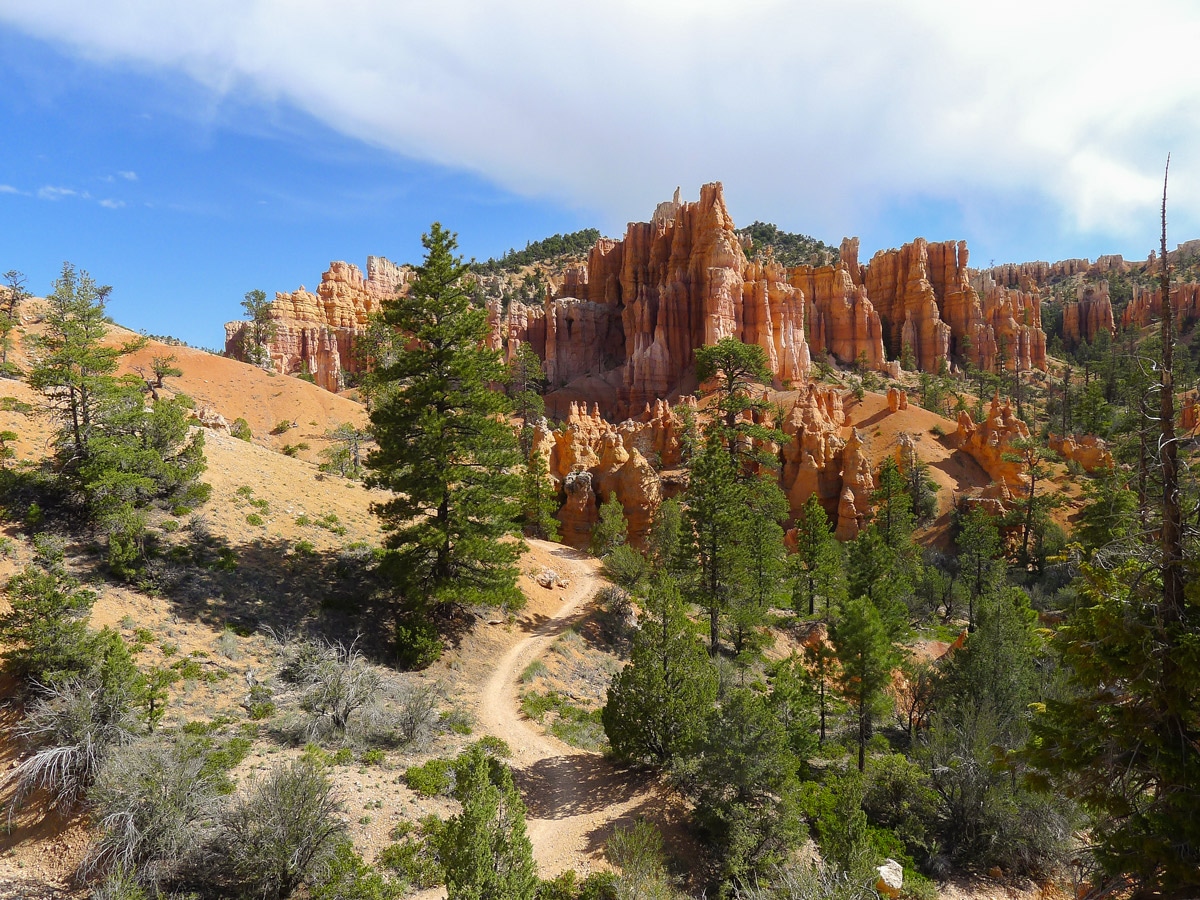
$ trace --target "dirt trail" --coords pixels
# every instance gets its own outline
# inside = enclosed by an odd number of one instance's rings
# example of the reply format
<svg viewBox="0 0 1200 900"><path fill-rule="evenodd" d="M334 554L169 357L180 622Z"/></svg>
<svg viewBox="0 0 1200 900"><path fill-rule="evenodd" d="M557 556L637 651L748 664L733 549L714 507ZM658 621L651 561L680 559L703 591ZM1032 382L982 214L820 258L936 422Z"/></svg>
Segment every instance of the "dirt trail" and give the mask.
<svg viewBox="0 0 1200 900"><path fill-rule="evenodd" d="M665 805L647 776L615 770L601 755L574 748L543 732L520 713L517 683L523 668L546 652L554 640L582 616L584 607L602 583L595 559L561 545L532 541L554 558L555 571L570 581L558 610L548 618L520 620L528 634L506 651L483 686L476 710L478 731L502 738L513 751L509 762L528 810L527 826L540 876L546 879L573 867L582 876L599 867L604 841L615 824L630 824L641 814L656 819ZM444 888L419 893L414 900L431 900L445 896Z"/></svg>

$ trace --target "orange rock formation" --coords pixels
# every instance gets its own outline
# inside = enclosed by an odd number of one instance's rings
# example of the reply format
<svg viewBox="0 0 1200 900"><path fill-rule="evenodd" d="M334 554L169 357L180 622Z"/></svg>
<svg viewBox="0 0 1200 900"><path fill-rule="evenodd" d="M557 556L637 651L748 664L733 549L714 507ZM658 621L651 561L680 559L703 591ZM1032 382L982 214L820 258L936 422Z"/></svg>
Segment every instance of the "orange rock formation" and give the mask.
<svg viewBox="0 0 1200 900"><path fill-rule="evenodd" d="M1074 348L1084 341L1091 343L1102 330L1112 335L1116 332L1114 317L1109 292L1109 284L1106 279L1093 284L1081 283L1078 288L1077 301L1066 304L1063 309L1063 343L1069 348Z"/></svg>
<svg viewBox="0 0 1200 900"><path fill-rule="evenodd" d="M292 293L276 293L270 315L275 325L275 335L269 346L270 366L281 374L311 373L318 385L332 392L344 388L343 371L355 371L354 340L365 331L368 318L385 299L397 293L410 279L412 270L394 264L382 257L370 256L365 277L357 266L344 262L331 262L315 294L302 287ZM225 324L227 351L235 352L244 336L246 323L238 321Z"/></svg>
<svg viewBox="0 0 1200 900"><path fill-rule="evenodd" d="M1009 289L986 277L973 286L968 270L968 252L965 242L930 243L921 238L898 249L877 252L863 275L867 294L884 323L886 342L895 356L902 356L906 346L911 350L918 369L933 372L952 354L965 355L982 368L995 370L1001 346L1005 348L1009 369L1045 368L1045 336L1041 329L1040 296L1035 287L1028 291Z"/></svg>
<svg viewBox="0 0 1200 900"><path fill-rule="evenodd" d="M1059 436L1051 434L1048 439L1048 447L1062 457L1064 461L1075 461L1087 472L1114 468L1114 461L1107 444L1103 439L1090 435L1079 435Z"/></svg>
<svg viewBox="0 0 1200 900"><path fill-rule="evenodd" d="M1151 289L1135 284L1132 299L1122 312L1122 327L1144 327L1151 323L1152 318L1160 316L1162 311L1162 294L1159 288ZM1200 283L1183 283L1172 285L1171 290L1172 309L1177 322L1200 317Z"/></svg>
<svg viewBox="0 0 1200 900"><path fill-rule="evenodd" d="M1015 416L1010 405L1006 402L1002 405L998 396L992 399L987 417L977 425L967 411L960 412L958 420L957 437L960 448L971 455L995 481L1002 482L1010 489L1023 489L1025 477L1022 464L1003 458L1013 451L1012 442L1017 439L1030 437L1027 425Z"/></svg>

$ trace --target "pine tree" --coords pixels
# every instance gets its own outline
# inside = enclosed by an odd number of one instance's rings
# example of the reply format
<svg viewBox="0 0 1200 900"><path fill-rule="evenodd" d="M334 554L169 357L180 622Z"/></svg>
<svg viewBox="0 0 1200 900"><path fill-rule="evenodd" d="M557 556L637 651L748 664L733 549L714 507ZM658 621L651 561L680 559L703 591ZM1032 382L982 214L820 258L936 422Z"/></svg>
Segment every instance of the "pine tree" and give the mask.
<svg viewBox="0 0 1200 900"><path fill-rule="evenodd" d="M436 223L422 239L427 252L407 295L397 296L384 305L384 321L409 339L393 347L392 358L376 370L370 417L378 447L368 455L369 485L392 491L392 498L373 507L386 529L387 566L403 600L397 624L398 649L407 663L419 665L431 661L441 647L433 633L431 614L450 605L476 603L517 609L524 600L516 586L516 563L524 546L513 538L519 530L520 458L514 433L503 417L510 407L506 397L489 386L504 379L504 366L497 352L486 349L487 311L473 307L461 280L466 268L455 254L456 237Z"/></svg>
<svg viewBox="0 0 1200 900"><path fill-rule="evenodd" d="M242 333L242 350L245 360L255 366L264 366L270 364L270 355L268 345L274 338L276 333L276 323L272 316L272 304L260 288L246 292L241 303L246 312L247 322Z"/></svg>
<svg viewBox="0 0 1200 900"><path fill-rule="evenodd" d="M797 802L799 762L789 746L788 734L765 697L748 686L731 689L710 719L709 731L703 754L697 763L696 816L702 830L719 853L721 874L727 883L747 879L784 859L805 834Z"/></svg>
<svg viewBox="0 0 1200 900"><path fill-rule="evenodd" d="M915 525L912 498L905 478L894 459L889 456L882 464L878 479L878 486L871 496L874 522L888 546L897 550L909 544Z"/></svg>
<svg viewBox="0 0 1200 900"><path fill-rule="evenodd" d="M61 476L76 500L82 499L89 515L108 537L110 566L117 575L128 578L138 570L142 557L143 509L155 501L189 509L206 499L211 489L198 481L205 468L202 431L189 435L185 409L177 401L161 401L146 409L142 382L137 376L114 377L121 356L143 345L144 341L113 347L102 342L110 325L104 310L111 288L97 285L86 272L77 272L68 262L49 297L45 330L31 342L34 359L29 384L42 393L61 427L56 438L56 461Z"/></svg>
<svg viewBox="0 0 1200 900"><path fill-rule="evenodd" d="M558 523L555 517L557 510L557 498L550 477L545 457L539 453L532 453L525 463L522 479L521 501L522 505L522 520L525 532L529 536L545 540L555 541L559 538Z"/></svg>
<svg viewBox="0 0 1200 900"><path fill-rule="evenodd" d="M994 586L1001 568L998 558L1002 548L999 532L993 517L985 510L977 505L958 519L959 528L956 538L961 569L967 583L969 600L968 629L974 631L975 611L980 599Z"/></svg>
<svg viewBox="0 0 1200 900"><path fill-rule="evenodd" d="M780 441L781 434L775 429L753 421L755 414L761 415L770 406L766 401L751 397L750 389L755 382L771 384L773 378L763 348L757 345L745 344L733 337L726 337L716 343L696 348L696 377L702 383L716 381L716 406L720 416L714 418L709 432L717 436L726 450L738 463L738 476L742 477L764 467L775 468L777 461L755 449L755 442Z"/></svg>
<svg viewBox="0 0 1200 900"><path fill-rule="evenodd" d="M770 609L778 605L782 597L786 567L785 532L780 524L788 515L788 500L773 479L755 478L745 483L746 504L744 514L747 518L738 554L739 580L742 587L730 612L732 646L741 663L746 665L755 658L768 637L760 632Z"/></svg>
<svg viewBox="0 0 1200 900"><path fill-rule="evenodd" d="M610 492L608 499L601 504L599 510L599 518L593 529L590 547L592 554L603 557L617 547L626 544L628 527L623 508L614 491Z"/></svg>
<svg viewBox="0 0 1200 900"><path fill-rule="evenodd" d="M829 622L832 605L839 600L843 592L842 579L841 549L834 537L832 524L817 496L813 494L806 502L796 523L797 552L789 559L793 582L793 604L797 614L815 615L818 597L824 601L823 619Z"/></svg>
<svg viewBox="0 0 1200 900"><path fill-rule="evenodd" d="M883 708L887 698L886 689L891 681L891 673L898 661L894 648L877 610L868 600L861 598L846 604L841 618L835 623L831 636L841 668L840 681L843 694L854 708L857 720L858 770L863 772L865 764L865 747L871 733L873 720Z"/></svg>
<svg viewBox="0 0 1200 900"><path fill-rule="evenodd" d="M693 576L689 580L689 597L708 613L710 654L715 656L719 649L722 617L736 604L743 589L741 579L742 543L747 526L745 485L738 481L737 462L718 438L710 438L692 467L685 516L690 539L684 551L693 568Z"/></svg>
<svg viewBox="0 0 1200 900"><path fill-rule="evenodd" d="M697 639L675 584L668 578L659 578L653 583L645 603L647 616L634 637L629 663L612 679L601 719L614 753L625 760L651 760L661 766L694 750L705 733L706 717L716 698L717 673Z"/></svg>
<svg viewBox="0 0 1200 900"><path fill-rule="evenodd" d="M525 808L507 766L488 756L482 747L475 745L464 753L455 764L455 796L463 806L461 812L449 820L437 836L439 855L445 869L448 900L534 900L538 882L531 844L526 832Z"/></svg>

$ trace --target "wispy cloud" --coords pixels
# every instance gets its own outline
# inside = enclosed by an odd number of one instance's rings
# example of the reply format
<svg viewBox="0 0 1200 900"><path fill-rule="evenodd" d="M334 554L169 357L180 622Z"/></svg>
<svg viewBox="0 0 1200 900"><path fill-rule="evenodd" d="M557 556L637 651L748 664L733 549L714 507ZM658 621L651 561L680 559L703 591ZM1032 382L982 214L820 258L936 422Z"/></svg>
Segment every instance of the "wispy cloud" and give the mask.
<svg viewBox="0 0 1200 900"><path fill-rule="evenodd" d="M54 201L72 197L80 196L78 191L68 188L57 186L48 185L42 187L38 190L37 195L40 199Z"/></svg>
<svg viewBox="0 0 1200 900"><path fill-rule="evenodd" d="M133 182L138 180L138 176L136 172L132 171L120 171L116 174L124 180Z"/></svg>
<svg viewBox="0 0 1200 900"><path fill-rule="evenodd" d="M106 198L98 201L100 206L109 209L118 209L122 208L126 205L124 201L110 199Z"/></svg>
<svg viewBox="0 0 1200 900"><path fill-rule="evenodd" d="M602 17L553 0L498 4L451 0L431 5L363 0L342 7L334 30L322 4L299 4L281 19L277 0L164 4L159 0L129 0L116 6L81 0L6 0L0 20L94 60L130 62L182 72L214 93L290 104L348 136L406 155L483 175L503 187L601 211L618 223L650 209L676 186L723 178L732 204L781 221L805 222L832 238L899 207L935 200L960 207L964 221L987 220L994 198L1049 208L1065 229L1123 237L1152 220L1166 149L1200 146L1200 81L1190 69L1200 34L1200 6L1179 0L1144 0L1135 17L1124 0L1011 0L1000 16L992 5L948 0L849 0L841 4L762 0L732 4L709 0L609 0ZM1172 170L1179 221L1200 207L1200 155L1179 154ZM1087 47L1085 54L1047 52L1054 47Z"/></svg>
<svg viewBox="0 0 1200 900"><path fill-rule="evenodd" d="M5 184L0 184L0 194L26 195L27 193L11 185Z"/></svg>

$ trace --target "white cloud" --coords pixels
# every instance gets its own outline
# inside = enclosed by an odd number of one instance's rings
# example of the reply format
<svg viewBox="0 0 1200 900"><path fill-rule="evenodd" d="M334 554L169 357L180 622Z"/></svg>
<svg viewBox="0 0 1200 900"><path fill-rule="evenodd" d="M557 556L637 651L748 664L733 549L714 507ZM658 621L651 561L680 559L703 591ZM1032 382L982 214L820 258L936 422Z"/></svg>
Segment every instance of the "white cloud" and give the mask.
<svg viewBox="0 0 1200 900"><path fill-rule="evenodd" d="M0 184L0 194L11 194L20 195L25 193L17 188L7 184Z"/></svg>
<svg viewBox="0 0 1200 900"><path fill-rule="evenodd" d="M126 205L124 201L110 199L106 198L98 201L100 206L109 209L118 209L122 208Z"/></svg>
<svg viewBox="0 0 1200 900"><path fill-rule="evenodd" d="M73 189L56 186L46 185L38 190L37 195L40 199L55 201L66 198L78 196L78 192Z"/></svg>
<svg viewBox="0 0 1200 900"><path fill-rule="evenodd" d="M894 206L930 198L954 201L985 218L984 197L1024 198L1058 211L1063 227L1117 237L1140 233L1155 208L1165 152L1200 146L1200 82L1190 69L1200 39L1200 8L1186 0L1146 0L1135 10L1118 0L1013 0L1002 5L942 0L848 0L844 3L750 0L735 4L704 0L612 0L600 8L549 0L408 2L360 0L340 4L335 18L319 0L131 0L109 5L78 0L6 0L0 20L100 62L128 62L182 72L221 95L291 104L346 134L411 156L477 172L506 188L602 210L615 222L646 214L679 183L691 197L700 181L723 179L735 207L835 236ZM1173 201L1179 210L1200 208L1200 161L1180 153L1173 162Z"/></svg>
<svg viewBox="0 0 1200 900"><path fill-rule="evenodd" d="M133 171L120 171L116 174L121 178L127 181L137 181L138 179L137 173Z"/></svg>

